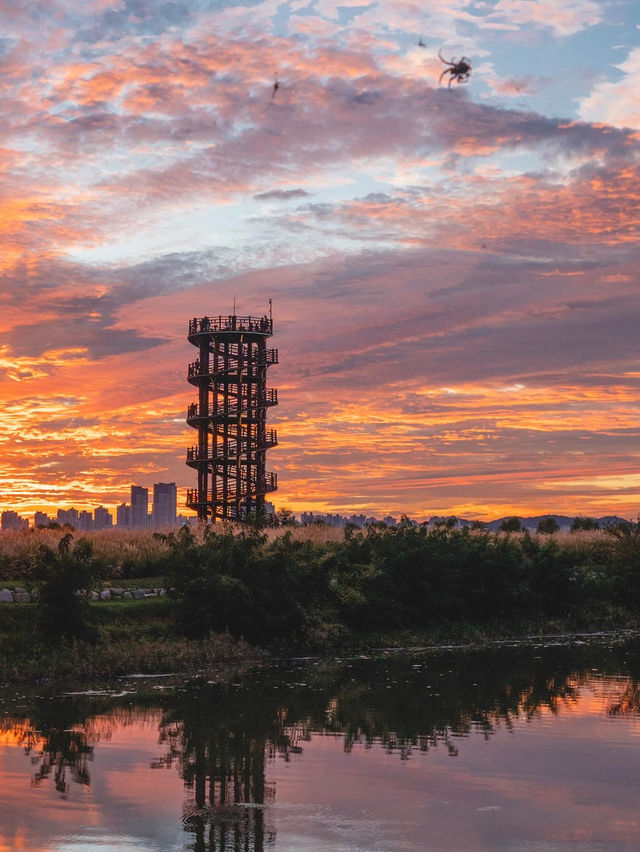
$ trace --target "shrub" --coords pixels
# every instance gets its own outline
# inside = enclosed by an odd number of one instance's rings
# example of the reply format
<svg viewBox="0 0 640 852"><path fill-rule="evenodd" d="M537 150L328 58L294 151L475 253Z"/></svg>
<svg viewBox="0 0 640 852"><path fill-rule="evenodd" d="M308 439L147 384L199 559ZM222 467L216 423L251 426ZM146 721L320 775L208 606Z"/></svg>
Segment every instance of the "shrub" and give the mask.
<svg viewBox="0 0 640 852"><path fill-rule="evenodd" d="M213 631L227 631L255 642L267 643L360 632L428 629L444 622L479 624L486 621L556 616L581 619L581 613L605 611L607 604L626 603L621 597L624 586L634 589L628 603L640 602L640 525L610 532L617 543L612 547L605 535L534 537L525 530L517 537L445 524L433 529L404 520L393 528L374 523L364 530L348 527L341 538L302 538L303 528L295 528L275 537L249 526L235 532L231 527L206 527L196 535L186 526L178 533L156 536L165 552L159 557L171 566L167 583L174 591L179 627L187 636L202 637Z"/></svg>
<svg viewBox="0 0 640 852"><path fill-rule="evenodd" d="M636 605L640 602L640 520L636 522L627 521L605 527L605 532L612 538L612 563L615 579L617 596L623 603L628 599Z"/></svg>
<svg viewBox="0 0 640 852"><path fill-rule="evenodd" d="M520 532L523 528L520 520L516 515L511 517L503 520L499 526L499 530L503 532Z"/></svg>
<svg viewBox="0 0 640 852"><path fill-rule="evenodd" d="M579 516L574 518L570 528L570 532L598 530L599 526L597 520L591 517L581 517Z"/></svg>
<svg viewBox="0 0 640 852"><path fill-rule="evenodd" d="M46 635L85 638L90 638L92 632L90 621L89 593L97 578L96 566L92 556L92 545L86 538L79 538L72 547L73 535L67 532L60 540L55 550L45 545L41 545L34 561L32 574L37 583L38 593L38 621L40 628Z"/></svg>
<svg viewBox="0 0 640 852"><path fill-rule="evenodd" d="M555 519L551 517L547 517L540 520L537 526L537 530L536 530L538 534L554 534L559 531L560 528L559 525Z"/></svg>

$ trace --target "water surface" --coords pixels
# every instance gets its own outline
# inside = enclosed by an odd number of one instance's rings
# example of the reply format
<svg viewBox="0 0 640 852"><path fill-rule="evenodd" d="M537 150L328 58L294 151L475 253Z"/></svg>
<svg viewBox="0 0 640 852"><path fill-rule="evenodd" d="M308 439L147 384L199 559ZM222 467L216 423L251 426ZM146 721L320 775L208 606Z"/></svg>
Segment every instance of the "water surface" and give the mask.
<svg viewBox="0 0 640 852"><path fill-rule="evenodd" d="M83 695L3 693L0 708L0 852L7 850L233 850L238 852L352 850L636 850L640 848L640 655L636 643L604 642L597 644L558 644L469 651L388 653L369 658L288 661L229 684L162 678L126 678Z"/></svg>

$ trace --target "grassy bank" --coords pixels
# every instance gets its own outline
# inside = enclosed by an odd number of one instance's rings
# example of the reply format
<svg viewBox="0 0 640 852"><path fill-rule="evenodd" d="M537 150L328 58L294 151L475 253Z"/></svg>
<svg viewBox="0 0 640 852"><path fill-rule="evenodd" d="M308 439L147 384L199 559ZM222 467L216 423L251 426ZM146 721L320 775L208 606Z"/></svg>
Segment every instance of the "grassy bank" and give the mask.
<svg viewBox="0 0 640 852"><path fill-rule="evenodd" d="M38 628L36 604L0 604L0 683L35 681L82 681L108 679L135 673L158 673L173 672L191 675L206 672L210 675L239 671L261 663L265 653L227 634L217 634L198 640L188 640L178 632L170 603L164 599L139 600L91 605L91 634L88 640L46 637Z"/></svg>
<svg viewBox="0 0 640 852"><path fill-rule="evenodd" d="M442 623L427 629L401 629L377 632L358 632L346 629L334 630L330 637L314 635L294 641L281 642L267 651L224 633L211 635L202 639L188 639L181 635L169 601L152 599L91 605L95 632L89 641L77 639L52 640L42 636L36 626L35 605L0 604L0 684L35 682L77 682L102 681L133 674L178 673L188 677L203 674L211 678L228 677L262 664L274 654L316 653L321 654L369 653L386 648L432 648L455 646L481 647L507 641L537 640L543 637L577 637L601 631L621 633L627 631L640 632L640 619L623 610L613 611L599 618L506 620L479 623L457 622Z"/></svg>

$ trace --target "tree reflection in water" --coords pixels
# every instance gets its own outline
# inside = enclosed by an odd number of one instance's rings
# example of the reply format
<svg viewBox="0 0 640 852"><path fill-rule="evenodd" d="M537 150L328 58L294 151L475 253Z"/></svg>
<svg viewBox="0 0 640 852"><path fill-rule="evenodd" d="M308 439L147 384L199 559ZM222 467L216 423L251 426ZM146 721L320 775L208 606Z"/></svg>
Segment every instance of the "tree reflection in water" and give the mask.
<svg viewBox="0 0 640 852"><path fill-rule="evenodd" d="M463 738L477 732L488 740L499 727L512 727L516 719L530 720L538 714L572 709L584 687L601 700L605 714L640 713L640 652L636 646L495 649L472 653L454 652L438 655L392 655L383 660L351 659L280 664L253 674L238 684L214 684L198 679L172 692L89 698L35 699L22 716L5 716L0 728L13 742L22 744L34 763L33 784L40 784L50 778L63 796L71 783L90 784L89 766L96 743L110 738L113 726L157 722L160 713L159 738L161 753L151 768L175 766L184 782L186 794L181 820L195 852L262 852L276 842L271 807L276 792L266 781L267 762L299 755L314 731L343 736L344 749L380 747L406 761L415 754L443 746L454 759Z"/></svg>
<svg viewBox="0 0 640 852"><path fill-rule="evenodd" d="M65 797L70 785L70 781L87 786L91 783L88 765L93 755L93 747L100 737L92 740L82 725L82 720L75 714L69 715L65 702L59 704L48 701L50 713L42 715L34 711L38 704L31 708L31 715L28 721L14 722L11 729L15 742L22 746L36 768L32 777L32 785L37 786L52 776L57 793Z"/></svg>
<svg viewBox="0 0 640 852"><path fill-rule="evenodd" d="M88 786L90 782L88 767L88 761L93 757L93 745L88 743L85 734L82 730L63 731L53 730L48 733L46 743L41 752L35 759L40 765L33 778L33 782L36 786L53 773L55 788L60 794L66 794L69 784L66 771L69 766L72 781Z"/></svg>
<svg viewBox="0 0 640 852"><path fill-rule="evenodd" d="M110 740L115 725L139 725L148 713L143 706L132 708L115 707L112 702L82 698L70 700L63 697L53 700L47 697L34 699L28 706L28 719L6 715L0 723L0 732L8 734L12 742L23 747L35 769L30 783L36 787L51 778L58 793L65 798L71 782L86 786L90 784L89 765L93 758L94 748L98 743ZM157 719L158 710L153 715Z"/></svg>

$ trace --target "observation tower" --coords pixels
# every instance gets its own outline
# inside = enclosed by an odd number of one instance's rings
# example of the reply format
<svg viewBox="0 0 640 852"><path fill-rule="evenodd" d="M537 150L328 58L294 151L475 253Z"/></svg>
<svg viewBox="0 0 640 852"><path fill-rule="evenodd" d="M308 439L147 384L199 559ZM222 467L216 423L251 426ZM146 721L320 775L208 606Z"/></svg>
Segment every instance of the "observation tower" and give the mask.
<svg viewBox="0 0 640 852"><path fill-rule="evenodd" d="M270 310L269 315L259 317L235 315L194 318L189 321L188 341L198 348L198 359L188 366L188 381L198 389L198 401L188 406L187 423L198 431L197 445L188 448L186 463L197 471L197 489L188 489L186 505L196 511L199 519L216 518L237 521L264 509L265 495L277 489L277 474L266 471L266 450L277 445L276 429L266 429L267 408L277 404L277 390L265 386L268 366L278 363L278 350L267 347L267 340L272 336L273 324Z"/></svg>

